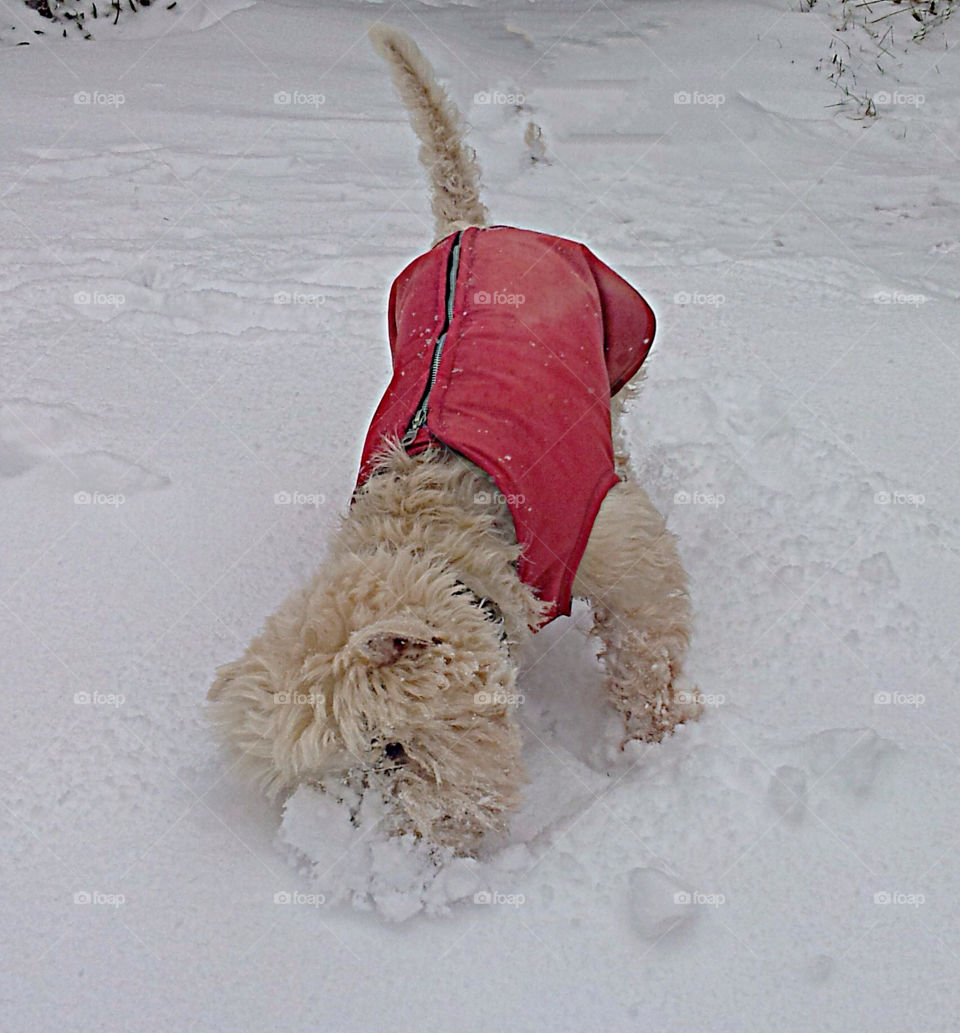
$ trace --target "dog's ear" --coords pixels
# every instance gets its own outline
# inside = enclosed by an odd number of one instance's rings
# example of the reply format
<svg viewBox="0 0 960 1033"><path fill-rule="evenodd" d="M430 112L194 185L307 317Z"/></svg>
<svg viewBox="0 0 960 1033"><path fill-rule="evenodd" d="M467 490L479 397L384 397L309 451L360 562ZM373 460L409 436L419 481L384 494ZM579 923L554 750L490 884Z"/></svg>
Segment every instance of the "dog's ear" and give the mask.
<svg viewBox="0 0 960 1033"><path fill-rule="evenodd" d="M400 658L415 659L437 641L431 628L424 622L412 617L396 616L367 626L353 633L349 646L355 654L371 666L380 667L396 663Z"/></svg>

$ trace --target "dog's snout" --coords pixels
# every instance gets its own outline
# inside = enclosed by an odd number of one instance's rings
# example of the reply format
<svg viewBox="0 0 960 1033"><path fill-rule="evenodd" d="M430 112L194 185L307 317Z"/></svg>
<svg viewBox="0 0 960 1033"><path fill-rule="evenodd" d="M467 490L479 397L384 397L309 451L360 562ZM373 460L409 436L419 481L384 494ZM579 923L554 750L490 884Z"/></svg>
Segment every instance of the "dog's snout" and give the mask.
<svg viewBox="0 0 960 1033"><path fill-rule="evenodd" d="M406 761L406 754L403 745L398 742L393 742L385 744L384 751L387 758L394 763L401 764Z"/></svg>

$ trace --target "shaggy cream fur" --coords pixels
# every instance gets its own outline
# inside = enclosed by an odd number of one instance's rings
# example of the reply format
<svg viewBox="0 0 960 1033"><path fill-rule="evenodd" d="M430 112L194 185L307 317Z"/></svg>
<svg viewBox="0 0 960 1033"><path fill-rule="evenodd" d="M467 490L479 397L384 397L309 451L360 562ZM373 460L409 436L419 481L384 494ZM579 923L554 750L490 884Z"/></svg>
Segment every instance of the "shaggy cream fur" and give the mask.
<svg viewBox="0 0 960 1033"><path fill-rule="evenodd" d="M516 667L510 656L543 611L531 590L517 578L514 565L519 554L507 508L496 503L496 491L486 474L449 452L431 451L413 459L395 442L382 456L380 468L359 493L332 546L333 560L306 587L290 596L239 660L221 667L209 695L217 724L247 773L271 795L307 780L352 776L358 768L396 799L407 819L399 825L463 849L473 846L485 832L501 827L503 815L516 804L521 769L514 711ZM502 622L477 603L489 599Z"/></svg>
<svg viewBox="0 0 960 1033"><path fill-rule="evenodd" d="M361 489L331 546L332 559L307 587L292 594L241 658L220 668L209 697L225 740L247 774L272 795L303 782L362 776L398 802L397 826L472 853L485 833L501 830L517 800L522 771L515 711L516 647L526 640L543 610L516 573L517 548L509 512L487 476L461 457L439 448L411 458L396 442L383 453L379 470ZM611 700L624 716L626 737L655 740L698 710L678 694L678 679L688 638L689 606L674 540L643 490L629 482L614 486L600 509L574 586L576 594L592 599Z"/></svg>
<svg viewBox="0 0 960 1033"><path fill-rule="evenodd" d="M396 804L394 826L472 854L490 833L501 832L518 800L522 771L516 712L516 651L545 612L532 590L517 577L519 550L509 509L489 476L448 449L433 449L411 458L397 441L385 443L375 472L358 492L330 547L330 559L309 584L290 595L239 659L222 666L209 693L213 718L240 767L267 792L275 795L306 781L373 785ZM644 491L633 480L621 417L627 389L611 402L616 470L621 479L600 507L573 589L593 604L611 702L623 716L626 739L658 740L679 722L695 717L699 709L679 687L690 622L686 582L673 537ZM370 36L387 60L423 145L420 158L431 171L437 231L441 237L464 225L485 225L476 164L463 145L461 117L440 87L412 39L378 24Z"/></svg>
<svg viewBox="0 0 960 1033"><path fill-rule="evenodd" d="M432 209L435 219L435 242L455 231L470 226L487 226L488 212L480 200L480 172L475 153L463 143L464 128L462 115L439 84L431 66L413 40L407 35L381 23L375 23L368 32L375 50L387 61L396 89L410 116L412 126L421 142L419 160L431 176Z"/></svg>

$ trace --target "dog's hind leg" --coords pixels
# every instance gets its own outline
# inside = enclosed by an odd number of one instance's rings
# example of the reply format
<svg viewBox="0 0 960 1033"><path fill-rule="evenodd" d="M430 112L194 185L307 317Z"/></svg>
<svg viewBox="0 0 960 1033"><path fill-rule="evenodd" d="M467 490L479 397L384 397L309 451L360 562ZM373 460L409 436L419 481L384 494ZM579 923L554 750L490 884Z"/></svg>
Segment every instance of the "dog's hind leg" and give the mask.
<svg viewBox="0 0 960 1033"><path fill-rule="evenodd" d="M695 692L681 684L680 676L690 634L690 606L685 577L673 535L643 489L635 483L620 482L608 492L596 520L574 584L574 594L591 600L595 619L593 633L600 639L611 701L624 717L627 739L659 740L678 723L697 717L701 709Z"/></svg>

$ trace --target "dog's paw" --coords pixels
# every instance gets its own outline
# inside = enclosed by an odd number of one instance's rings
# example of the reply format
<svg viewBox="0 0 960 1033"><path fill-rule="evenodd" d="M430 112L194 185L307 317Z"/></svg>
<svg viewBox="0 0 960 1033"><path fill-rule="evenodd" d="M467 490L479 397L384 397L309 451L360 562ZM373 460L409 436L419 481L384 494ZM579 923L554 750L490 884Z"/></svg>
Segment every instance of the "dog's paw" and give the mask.
<svg viewBox="0 0 960 1033"><path fill-rule="evenodd" d="M665 673L653 669L645 691L639 698L634 696L629 704L621 697L619 708L625 724L625 736L621 745L622 750L629 741L659 742L678 725L699 718L703 709L700 691L680 676L673 676L667 664L668 678L661 677Z"/></svg>

